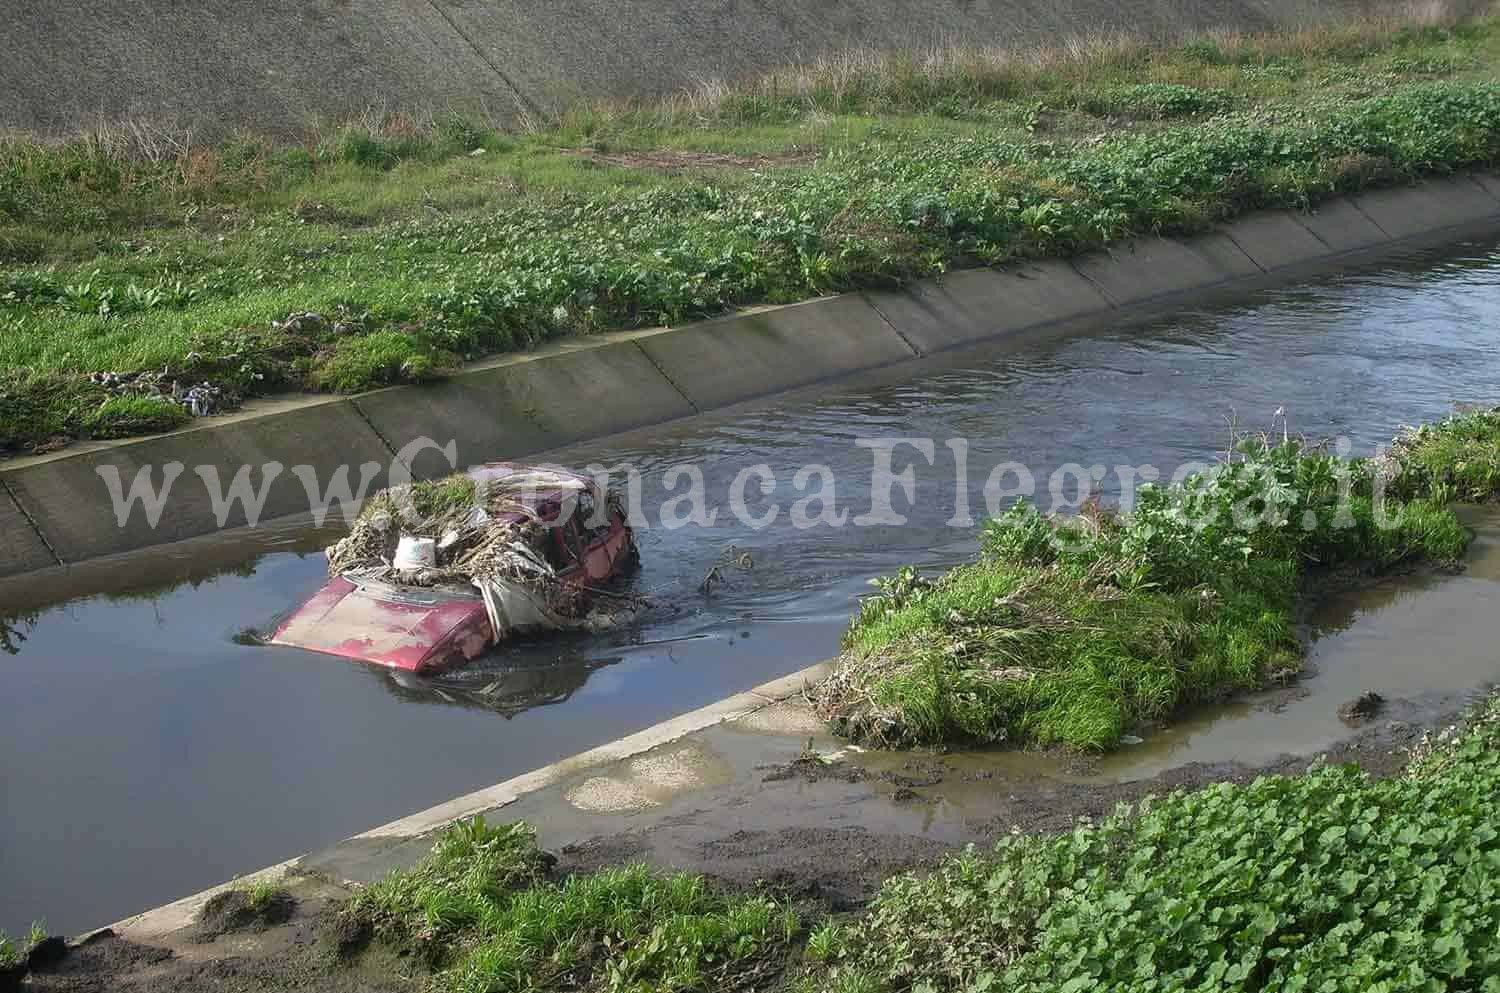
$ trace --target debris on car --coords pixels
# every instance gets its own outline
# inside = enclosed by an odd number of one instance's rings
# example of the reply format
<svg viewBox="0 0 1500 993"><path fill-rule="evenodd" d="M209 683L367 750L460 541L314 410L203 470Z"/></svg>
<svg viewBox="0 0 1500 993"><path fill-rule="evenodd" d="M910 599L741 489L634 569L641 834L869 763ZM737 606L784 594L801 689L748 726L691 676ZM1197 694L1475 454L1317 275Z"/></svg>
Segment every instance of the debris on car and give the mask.
<svg viewBox="0 0 1500 993"><path fill-rule="evenodd" d="M605 588L639 561L621 499L589 477L569 471L495 462L443 480L391 488L370 498L347 536L328 548L330 582L279 625L270 641L424 674L440 672L476 657L515 633L537 630L596 630L614 625L641 603L639 598Z"/></svg>

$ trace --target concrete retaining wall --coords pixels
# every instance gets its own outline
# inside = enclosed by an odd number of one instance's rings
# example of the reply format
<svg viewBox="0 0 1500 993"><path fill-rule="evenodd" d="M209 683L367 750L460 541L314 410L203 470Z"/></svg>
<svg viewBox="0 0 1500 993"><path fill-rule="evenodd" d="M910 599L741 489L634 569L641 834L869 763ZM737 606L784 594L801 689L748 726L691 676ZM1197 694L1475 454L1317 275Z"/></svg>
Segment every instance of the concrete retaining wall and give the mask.
<svg viewBox="0 0 1500 993"><path fill-rule="evenodd" d="M0 127L70 132L96 118L142 117L175 121L202 137L246 127L270 131L298 129L314 116L342 118L369 108L480 111L504 121L585 98L662 95L708 79L742 78L851 48L914 49L955 42L976 46L1056 45L1080 36L1120 31L1158 39L1214 29L1263 30L1406 8L1394 0L926 0L673 0L665 3L628 0L278 0L196 0L192 3L138 0L13 0L5 5L6 30L0 33ZM1446 0L1455 13L1478 5L1478 0Z"/></svg>
<svg viewBox="0 0 1500 993"><path fill-rule="evenodd" d="M1104 313L1142 311L1215 287L1270 283L1298 277L1297 265L1335 260L1349 251L1378 248L1411 238L1435 239L1500 230L1500 180L1490 176L1462 176L1327 204L1314 214L1276 212L1247 217L1212 234L1188 240L1143 239L1078 259L957 273L898 292L853 294L749 312L679 328L601 335L476 365L442 384L386 389L351 398L312 397L253 404L246 411L153 438L87 445L0 465L0 577L127 551L245 524L245 502L216 499L243 472L246 488L265 495L260 520L309 511L308 469L321 497L342 465L356 489L364 462L380 464L369 486L384 486L400 452L423 437L454 448L458 466L523 457L586 439L668 420L954 347ZM138 502L122 527L106 479L117 478L125 494L142 471L157 490L172 463L183 465L153 527ZM429 448L399 462L422 478L449 471L446 457ZM267 465L283 467L267 482ZM202 476L218 479L217 492Z"/></svg>

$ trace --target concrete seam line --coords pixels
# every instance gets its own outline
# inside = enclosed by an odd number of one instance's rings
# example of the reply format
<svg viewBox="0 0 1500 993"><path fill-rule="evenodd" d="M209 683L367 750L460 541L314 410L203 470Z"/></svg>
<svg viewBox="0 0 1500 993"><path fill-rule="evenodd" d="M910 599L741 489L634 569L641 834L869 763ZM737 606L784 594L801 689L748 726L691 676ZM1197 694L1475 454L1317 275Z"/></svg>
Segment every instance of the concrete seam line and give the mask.
<svg viewBox="0 0 1500 993"><path fill-rule="evenodd" d="M457 23L442 7L438 0L428 0L429 5L496 75L512 92L523 110L538 117L545 117L540 108L530 101L510 77L500 67Z"/></svg>
<svg viewBox="0 0 1500 993"><path fill-rule="evenodd" d="M377 439L386 447L393 457L398 456L399 451L374 423L359 404L357 398L351 397L347 402L364 423L368 426ZM412 472L411 465L405 465L408 472Z"/></svg>
<svg viewBox="0 0 1500 993"><path fill-rule="evenodd" d="M1324 258L1333 258L1345 253L1335 251L1332 245L1303 221L1303 211L1296 212L1288 211L1287 215L1297 224L1328 250L1328 255Z"/></svg>
<svg viewBox="0 0 1500 993"><path fill-rule="evenodd" d="M1234 247L1238 250L1263 274L1270 271L1260 264L1239 242L1234 236L1232 227L1226 227L1220 230Z"/></svg>
<svg viewBox="0 0 1500 993"><path fill-rule="evenodd" d="M1384 235L1388 242L1393 242L1399 240L1378 223L1374 217L1362 209L1358 202L1357 197L1350 196L1348 201L1353 209L1362 216L1369 220L1372 225Z"/></svg>
<svg viewBox="0 0 1500 993"><path fill-rule="evenodd" d="M59 566L67 564L58 553L56 549L41 528L38 522L12 489L9 483L4 477L0 475L0 487L32 529L45 548Z"/></svg>
<svg viewBox="0 0 1500 993"><path fill-rule="evenodd" d="M1101 284L1079 268L1074 258L1069 258L1065 260L1068 266L1081 278L1094 287L1110 309L1118 310L1122 306L1114 300ZM1113 251L1106 246L1105 251L1113 260L1115 256Z"/></svg>
<svg viewBox="0 0 1500 993"><path fill-rule="evenodd" d="M1462 174L1472 185L1476 187L1485 195L1496 202L1497 206L1497 210L1500 210L1500 196L1493 192L1484 184L1480 182L1475 174L1470 172L1467 172Z"/></svg>
<svg viewBox="0 0 1500 993"><path fill-rule="evenodd" d="M877 315L907 347L915 357L920 357L924 354L894 323L880 308L876 301L868 294L861 291L860 295L866 303Z"/></svg>
<svg viewBox="0 0 1500 993"><path fill-rule="evenodd" d="M672 378L641 344L639 338L630 341L680 397L685 401L696 415L703 412L692 399Z"/></svg>

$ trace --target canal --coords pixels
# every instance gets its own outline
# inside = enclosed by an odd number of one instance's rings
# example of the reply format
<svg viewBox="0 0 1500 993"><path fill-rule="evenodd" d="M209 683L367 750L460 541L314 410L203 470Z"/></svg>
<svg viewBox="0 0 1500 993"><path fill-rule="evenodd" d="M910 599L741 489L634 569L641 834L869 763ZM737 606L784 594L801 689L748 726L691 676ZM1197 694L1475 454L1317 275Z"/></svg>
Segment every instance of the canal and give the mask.
<svg viewBox="0 0 1500 993"><path fill-rule="evenodd" d="M1283 423L1312 437L1347 437L1356 453L1368 452L1405 424L1440 417L1458 403L1500 401L1500 253L1493 244L1463 244L1436 255L1411 251L1359 270L1140 323L1089 326L1043 340L975 349L548 454L547 462L637 466L650 526L639 532L644 567L633 583L655 606L616 632L516 644L443 681L404 680L336 659L254 644L240 632L265 626L324 582L322 548L338 531L293 525L185 544L0 584L0 926L13 934L37 916L62 933L97 926L629 733L835 654L850 608L870 578L909 563L937 568L973 553L976 529L953 520L983 516L990 470L1011 461L1029 468L1045 505L1049 477L1060 464L1158 466L1163 475L1224 450L1232 425L1255 430ZM896 449L894 469L913 468L914 498L895 488L891 508L905 523L802 527L789 510L818 486L795 487L798 469L820 464L834 482L835 511L871 512L872 439L932 439L932 463L911 444ZM1205 715L1150 755L1149 765L1192 757L1191 738L1225 755L1265 752L1282 732L1246 707ZM1379 648L1382 611L1363 603L1313 631L1328 641L1314 679L1326 679L1343 658ZM685 465L701 468L707 502L721 510L712 526L661 527L669 474ZM1481 652L1449 671L1427 659L1424 687L1457 690L1500 675L1500 663ZM729 512L732 483L744 467L767 467L775 485L749 485L748 514L779 512L767 527L751 527ZM1500 570L1487 569L1464 589L1494 600ZM1099 484L1111 496L1121 477L1111 470ZM955 461L966 450L966 480Z"/></svg>

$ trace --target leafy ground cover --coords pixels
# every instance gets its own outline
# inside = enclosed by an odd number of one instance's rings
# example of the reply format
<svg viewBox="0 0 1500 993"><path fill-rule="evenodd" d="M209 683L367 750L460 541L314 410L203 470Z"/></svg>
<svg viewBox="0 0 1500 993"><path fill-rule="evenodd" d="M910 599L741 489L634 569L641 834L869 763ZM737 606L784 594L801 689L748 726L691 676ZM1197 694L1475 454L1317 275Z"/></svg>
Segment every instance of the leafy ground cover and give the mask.
<svg viewBox="0 0 1500 993"><path fill-rule="evenodd" d="M718 893L702 876L660 873L643 866L625 866L548 882L548 862L525 823L491 826L476 818L444 831L427 859L360 892L343 908L339 925L347 946L369 937L412 953L433 970L436 987L468 993L543 990L677 991L743 988L784 953L802 928L795 912L763 896Z"/></svg>
<svg viewBox="0 0 1500 993"><path fill-rule="evenodd" d="M527 134L504 134L472 120L381 115L283 147L248 136L207 148L139 121L58 144L0 137L0 453L174 427L184 422L188 387L207 383L206 406L279 389L348 390L431 378L473 356L523 348L560 335L693 319L742 305L908 281L956 267L1080 251L1136 232L1192 232L1250 208L1307 205L1335 194L1493 162L1500 151L1500 21L1448 25L1370 21L1276 36L1202 39L1167 49L1121 40L1023 56L951 50L917 57L859 55L784 71L743 87L710 86L659 105L582 107Z"/></svg>
<svg viewBox="0 0 1500 993"><path fill-rule="evenodd" d="M826 963L802 988L837 993L1129 990L1494 990L1500 987L1500 809L1500 706L1493 699L1475 714L1467 731L1428 740L1402 777L1376 781L1353 767L1314 767L1305 777L1266 777L1244 786L1223 784L1150 802L1054 837L1012 836L986 854L969 849L926 877L902 876L888 881L864 918L850 925L819 928L808 947Z"/></svg>
<svg viewBox="0 0 1500 993"><path fill-rule="evenodd" d="M910 568L883 580L853 621L835 671L813 694L820 714L845 736L882 745L1012 744L1107 749L1133 727L1157 721L1188 705L1225 698L1296 674L1303 654L1294 628L1299 602L1321 581L1338 574L1379 572L1401 563L1456 564L1470 538L1446 504L1455 497L1471 500L1494 495L1500 415L1481 410L1405 433L1381 460L1345 459L1297 440L1247 436L1215 469L1175 485L1144 487L1128 515L1090 507L1074 518L1047 518L1025 501L985 526L980 559L930 581Z"/></svg>

